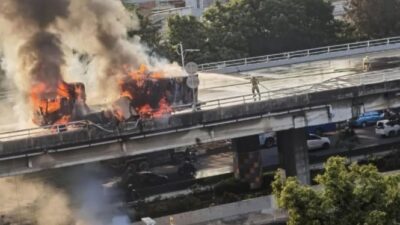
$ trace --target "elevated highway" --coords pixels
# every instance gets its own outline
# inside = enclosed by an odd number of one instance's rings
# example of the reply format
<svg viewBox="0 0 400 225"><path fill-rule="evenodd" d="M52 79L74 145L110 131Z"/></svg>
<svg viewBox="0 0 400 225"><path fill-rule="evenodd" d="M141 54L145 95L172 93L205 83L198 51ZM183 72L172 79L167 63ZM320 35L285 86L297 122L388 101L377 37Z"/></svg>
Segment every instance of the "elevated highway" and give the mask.
<svg viewBox="0 0 400 225"><path fill-rule="evenodd" d="M50 129L39 128L8 132L0 134L0 177L37 171L50 168L67 166L151 152L199 143L250 136L270 131L280 131L331 122L339 122L351 118L354 112L362 108L366 111L400 106L398 95L400 91L400 75L396 68L378 71L337 77L321 83L263 92L260 100L255 101L252 95L248 94L205 101L201 109L195 112L183 112L174 114L167 117L145 120L141 121L141 127L134 123L126 124L118 129L104 128L95 124L83 123L70 124L72 128L68 131L57 132L64 127L54 127Z"/></svg>
<svg viewBox="0 0 400 225"><path fill-rule="evenodd" d="M316 48L296 51L287 52L261 56L238 59L201 64L200 67L201 71L207 72L226 73L237 73L245 71L249 71L266 68L309 62L332 59L357 55L392 50L400 48L400 37L390 37L392 38L387 38L350 43Z"/></svg>

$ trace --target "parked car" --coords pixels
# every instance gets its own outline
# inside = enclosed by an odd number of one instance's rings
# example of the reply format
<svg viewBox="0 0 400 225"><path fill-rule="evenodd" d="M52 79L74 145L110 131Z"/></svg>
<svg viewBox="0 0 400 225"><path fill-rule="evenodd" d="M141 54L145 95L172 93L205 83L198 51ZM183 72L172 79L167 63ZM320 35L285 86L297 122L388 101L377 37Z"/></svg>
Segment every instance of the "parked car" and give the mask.
<svg viewBox="0 0 400 225"><path fill-rule="evenodd" d="M381 120L376 123L375 132L376 134L381 136L384 137L392 137L398 135L400 132L400 126L398 121L396 120Z"/></svg>
<svg viewBox="0 0 400 225"><path fill-rule="evenodd" d="M307 145L309 150L324 149L329 149L330 147L331 142L330 142L329 138L325 137L322 137L315 134L309 134L307 140Z"/></svg>
<svg viewBox="0 0 400 225"><path fill-rule="evenodd" d="M384 113L383 113L376 111L372 111L370 112L366 112L357 117L350 122L351 126L356 127L366 127L369 125L373 125L380 120L384 119Z"/></svg>

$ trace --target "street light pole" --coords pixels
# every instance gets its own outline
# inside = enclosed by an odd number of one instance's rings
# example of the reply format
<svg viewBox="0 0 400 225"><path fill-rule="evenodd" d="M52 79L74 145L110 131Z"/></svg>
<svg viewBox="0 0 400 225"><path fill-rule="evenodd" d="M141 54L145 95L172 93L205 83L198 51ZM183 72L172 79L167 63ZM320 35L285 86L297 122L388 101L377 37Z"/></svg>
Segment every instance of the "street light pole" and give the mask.
<svg viewBox="0 0 400 225"><path fill-rule="evenodd" d="M182 66L183 68L185 66L184 61L184 54L183 45L181 41L179 44L180 49L180 53Z"/></svg>
<svg viewBox="0 0 400 225"><path fill-rule="evenodd" d="M184 50L183 45L181 41L178 45L179 47L179 53L177 50L178 55L182 56L181 57L181 61L182 65L183 68L185 65L185 57L184 59L186 52L198 52L201 50L197 49L185 49Z"/></svg>

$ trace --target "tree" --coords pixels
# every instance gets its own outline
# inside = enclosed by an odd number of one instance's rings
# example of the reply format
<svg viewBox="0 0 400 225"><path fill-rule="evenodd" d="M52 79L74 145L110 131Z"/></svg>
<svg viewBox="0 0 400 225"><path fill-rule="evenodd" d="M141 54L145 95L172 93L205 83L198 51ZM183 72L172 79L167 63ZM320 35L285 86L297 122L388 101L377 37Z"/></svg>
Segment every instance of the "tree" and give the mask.
<svg viewBox="0 0 400 225"><path fill-rule="evenodd" d="M176 51L179 51L178 46L179 43L182 43L185 49L199 49L201 52L191 52L185 56L186 62L193 61L197 63L201 63L205 61L208 57L209 52L206 44L207 40L205 29L202 23L192 16L182 16L176 15L168 18L168 28L166 42L167 47L169 53L168 58L177 62L181 62L180 57Z"/></svg>
<svg viewBox="0 0 400 225"><path fill-rule="evenodd" d="M400 176L385 176L379 173L375 167L371 165L366 165L360 166L356 164L346 165L346 159L339 157L334 157L329 159L325 165L325 171L322 175L318 175L315 180L322 187L318 189L300 185L298 181L292 177L285 179L280 171L276 175L272 187L279 206L287 210L289 214L289 225L390 225L399 224L400 220L400 191L399 187L400 181Z"/></svg>
<svg viewBox="0 0 400 225"><path fill-rule="evenodd" d="M345 8L347 15L351 22L356 28L360 35L364 35L370 38L376 38L392 36L399 35L400 33L400 0L348 0Z"/></svg>
<svg viewBox="0 0 400 225"><path fill-rule="evenodd" d="M330 2L322 0L266 0L262 1L256 0L232 0L225 4L218 3L206 11L204 15L204 22L208 31L211 49L216 52L220 58L235 58L249 55L252 56L270 53L314 47L323 45L338 41L336 34L339 25L342 25L333 19L333 7Z"/></svg>

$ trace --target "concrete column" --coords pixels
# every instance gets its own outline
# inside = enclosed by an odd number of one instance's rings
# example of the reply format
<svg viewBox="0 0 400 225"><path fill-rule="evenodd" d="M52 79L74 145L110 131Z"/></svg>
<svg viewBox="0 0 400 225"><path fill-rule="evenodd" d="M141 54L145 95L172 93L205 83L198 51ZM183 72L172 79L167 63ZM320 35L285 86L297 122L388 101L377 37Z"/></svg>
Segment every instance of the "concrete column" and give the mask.
<svg viewBox="0 0 400 225"><path fill-rule="evenodd" d="M307 143L306 128L296 128L298 129L293 129L281 131L277 132L277 140L280 164L285 170L287 176L297 176L300 182L304 184L310 184L310 178L309 161Z"/></svg>
<svg viewBox="0 0 400 225"><path fill-rule="evenodd" d="M256 189L261 187L262 183L262 168L261 155L258 135L238 138L232 140L233 149L235 154L234 161L234 169L235 177L245 182L249 182L251 189Z"/></svg>

